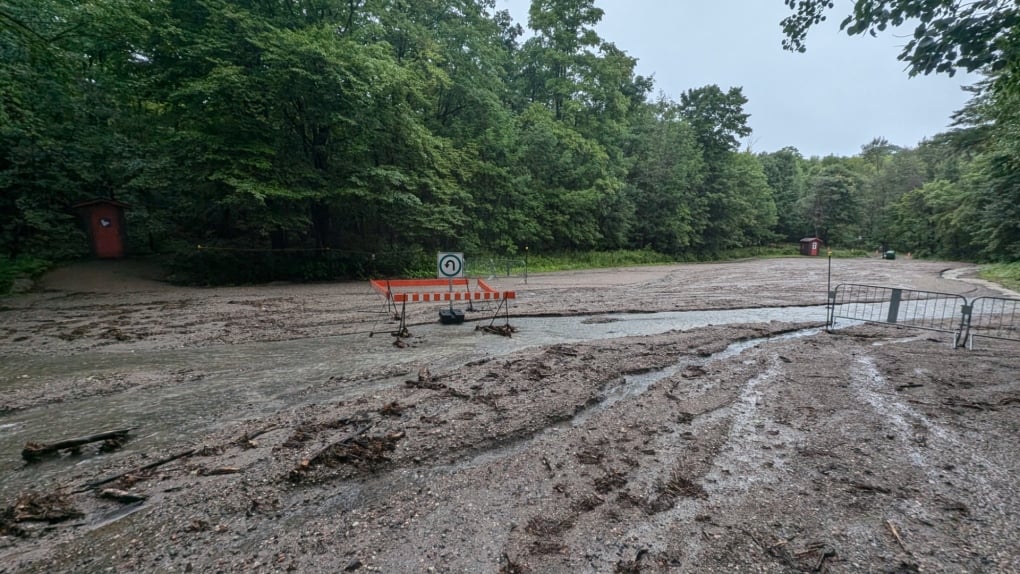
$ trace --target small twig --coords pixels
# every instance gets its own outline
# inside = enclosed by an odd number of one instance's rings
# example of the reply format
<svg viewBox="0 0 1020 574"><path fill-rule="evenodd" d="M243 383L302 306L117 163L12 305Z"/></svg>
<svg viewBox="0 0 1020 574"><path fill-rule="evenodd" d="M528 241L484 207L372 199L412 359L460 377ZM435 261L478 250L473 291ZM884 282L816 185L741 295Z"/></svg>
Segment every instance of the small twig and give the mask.
<svg viewBox="0 0 1020 574"><path fill-rule="evenodd" d="M887 520L886 523L890 531L900 546L905 552L910 553L906 546L897 529L891 520Z"/></svg>
<svg viewBox="0 0 1020 574"><path fill-rule="evenodd" d="M891 491L887 488L862 482L852 481L848 481L847 484L852 487L861 490L865 491L878 493L883 494L890 494Z"/></svg>
<svg viewBox="0 0 1020 574"><path fill-rule="evenodd" d="M895 388L899 391L900 391L913 388L920 388L924 386L923 384L903 384L905 385L900 385Z"/></svg>
<svg viewBox="0 0 1020 574"><path fill-rule="evenodd" d="M814 570L816 572L822 572L824 566L826 561L836 556L836 552L830 549L824 552L820 558L818 563Z"/></svg>
<svg viewBox="0 0 1020 574"><path fill-rule="evenodd" d="M199 471L199 474L203 476L213 476L233 474L239 473L242 470L238 467L226 467L221 467Z"/></svg>
<svg viewBox="0 0 1020 574"><path fill-rule="evenodd" d="M246 434L236 440L235 443L246 448L252 448L255 446L253 442L254 439L262 435L272 431L276 430L280 427L274 423L262 429Z"/></svg>

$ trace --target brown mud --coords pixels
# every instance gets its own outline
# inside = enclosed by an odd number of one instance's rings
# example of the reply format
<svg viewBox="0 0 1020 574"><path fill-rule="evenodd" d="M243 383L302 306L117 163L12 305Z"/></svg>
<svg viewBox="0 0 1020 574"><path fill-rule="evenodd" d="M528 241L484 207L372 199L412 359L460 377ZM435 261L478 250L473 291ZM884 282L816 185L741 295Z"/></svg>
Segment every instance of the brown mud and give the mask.
<svg viewBox="0 0 1020 574"><path fill-rule="evenodd" d="M0 503L0 572L1020 572L1020 455L1015 447L1020 425L1020 345L985 341L972 350L952 349L950 334L869 325L827 333L810 325L775 322L725 325L595 342L547 345L443 368L427 362L387 387L247 417L161 452L138 452L118 457L88 453L79 465L66 456L47 465L67 464L69 471ZM12 363L37 356L96 358L118 354L357 334L387 337L394 324L365 283L183 289L155 281L127 262L78 265L47 276L35 292L0 301L0 358ZM549 274L492 280L499 288L519 291L510 318L535 315L723 309L824 304L827 269L824 260L803 258ZM201 382L200 373L150 367L96 377L51 377L34 387L3 380L5 410L29 415L42 406ZM832 281L904 287L975 296L994 294L988 287L942 276L960 263L865 260L833 261ZM435 320L435 308L409 307L411 325ZM353 384L351 373L335 373L319 390ZM28 466L16 471L21 479L35 471Z"/></svg>

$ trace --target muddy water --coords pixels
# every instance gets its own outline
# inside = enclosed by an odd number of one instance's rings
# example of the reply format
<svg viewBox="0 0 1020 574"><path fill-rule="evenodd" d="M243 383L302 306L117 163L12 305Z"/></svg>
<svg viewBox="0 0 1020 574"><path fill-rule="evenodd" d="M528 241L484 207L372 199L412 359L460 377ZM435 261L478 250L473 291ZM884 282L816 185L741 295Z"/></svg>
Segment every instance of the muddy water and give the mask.
<svg viewBox="0 0 1020 574"><path fill-rule="evenodd" d="M691 366L702 366L739 355L748 350L768 343L801 338L815 335L821 332L822 328L807 328L771 337L751 339L730 344L725 350L706 357L686 357L674 365L642 373L624 376L616 384L609 387L598 401L579 412L568 421L548 427L537 435L520 440L506 446L497 447L479 454L465 461L442 467L436 467L435 472L454 472L492 462L527 450L533 443L544 435L555 434L569 426L576 427L582 426L593 416L610 408L617 403L625 399L641 395L657 382L669 378Z"/></svg>
<svg viewBox="0 0 1020 574"><path fill-rule="evenodd" d="M578 425L582 423L594 413L609 408L614 404L624 399L642 394L655 383L661 380L672 376L689 366L702 365L736 356L751 348L770 342L774 342L800 338L817 334L821 332L821 328L804 329L767 338L756 338L730 344L724 351L715 354L706 359L698 360L686 360L664 369L637 374L624 376L621 382L608 390L604 399L595 406L574 419L573 424Z"/></svg>
<svg viewBox="0 0 1020 574"><path fill-rule="evenodd" d="M86 455L76 459L44 462L26 471L19 454L26 441L50 441L116 428L137 427L137 436L122 450L106 457L180 447L224 424L311 403L343 400L399 383L426 364L436 374L473 360L502 355L533 346L653 334L712 325L774 321L824 322L825 306L738 310L605 315L558 318L510 318L518 331L511 339L475 332L475 324L488 324L488 320L456 326L433 324L412 326L411 347L396 350L389 335L356 335L180 350L89 354L66 357L26 356L4 358L0 365L0 392L36 384L35 380L112 376L117 374L189 372L184 382L129 390L110 395L57 403L0 416L0 499L8 499L21 489L58 479L62 481L98 459ZM341 382L330 383L331 377L343 377Z"/></svg>

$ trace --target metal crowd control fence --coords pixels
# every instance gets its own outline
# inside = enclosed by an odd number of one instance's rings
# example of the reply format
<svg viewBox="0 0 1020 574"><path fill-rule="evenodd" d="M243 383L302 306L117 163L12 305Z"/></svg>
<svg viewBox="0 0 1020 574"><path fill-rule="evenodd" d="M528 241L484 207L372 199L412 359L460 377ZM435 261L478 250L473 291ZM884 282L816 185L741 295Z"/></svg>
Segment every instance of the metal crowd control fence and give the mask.
<svg viewBox="0 0 1020 574"><path fill-rule="evenodd" d="M968 347L972 348L974 338L979 337L1012 341L1020 341L1020 300L995 297L979 297L970 304L967 343Z"/></svg>
<svg viewBox="0 0 1020 574"><path fill-rule="evenodd" d="M955 347L966 345L972 349L974 339L980 337L1020 342L1020 300L995 297L980 297L971 302L959 295L925 291L855 284L842 284L829 294L827 324L830 330L837 319L874 323L892 324L912 328L950 333L954 336L953 343Z"/></svg>
<svg viewBox="0 0 1020 574"><path fill-rule="evenodd" d="M967 300L962 296L944 293L855 284L841 284L830 294L827 325L831 329L836 319L845 319L870 323L894 324L912 328L951 333L954 335L954 346L962 343L967 320L966 309Z"/></svg>
<svg viewBox="0 0 1020 574"><path fill-rule="evenodd" d="M510 277L523 277L526 284L528 273L527 259L497 258L474 258L468 257L466 260L467 274L474 276L486 276L493 278L501 276Z"/></svg>

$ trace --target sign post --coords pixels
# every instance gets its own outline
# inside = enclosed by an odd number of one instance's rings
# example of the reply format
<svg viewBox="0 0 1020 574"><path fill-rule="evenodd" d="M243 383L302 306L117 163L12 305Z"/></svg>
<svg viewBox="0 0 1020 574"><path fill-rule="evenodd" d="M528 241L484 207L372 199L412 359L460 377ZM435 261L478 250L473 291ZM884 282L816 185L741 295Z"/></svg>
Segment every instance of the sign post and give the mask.
<svg viewBox="0 0 1020 574"><path fill-rule="evenodd" d="M453 279L464 277L464 258L463 253L451 252L438 252L437 259L438 277L441 279L449 279L449 284L450 300L449 309L440 310L440 321L445 324L458 324L464 322L464 312L453 308Z"/></svg>
<svg viewBox="0 0 1020 574"><path fill-rule="evenodd" d="M831 274L832 252L831 246L827 248L828 261L827 278L827 316L826 320L827 330L831 329L834 317L835 295L831 287Z"/></svg>

